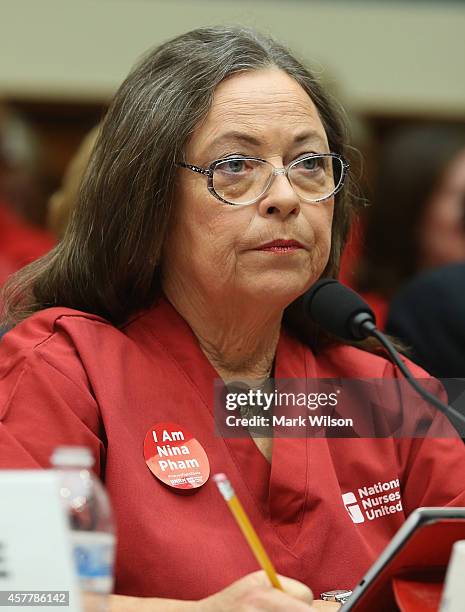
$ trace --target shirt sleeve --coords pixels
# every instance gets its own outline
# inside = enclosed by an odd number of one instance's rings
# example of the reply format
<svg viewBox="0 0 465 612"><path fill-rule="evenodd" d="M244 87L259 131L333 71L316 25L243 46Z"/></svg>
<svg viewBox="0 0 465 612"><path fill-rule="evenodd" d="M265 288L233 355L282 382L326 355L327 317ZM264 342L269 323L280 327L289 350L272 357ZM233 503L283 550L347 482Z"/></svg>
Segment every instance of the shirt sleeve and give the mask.
<svg viewBox="0 0 465 612"><path fill-rule="evenodd" d="M422 433L416 438L401 437L396 442L402 477L402 494L405 513L409 515L415 508L429 506L465 506L465 445L458 433L444 414L421 399L403 380L404 394L410 398L403 406L404 411L408 411L422 425L417 428ZM413 364L407 363L413 374L428 391L446 403L448 402L447 395L439 381L431 377L423 370ZM385 370L389 371L388 376L398 377L396 371L390 363Z"/></svg>
<svg viewBox="0 0 465 612"><path fill-rule="evenodd" d="M86 381L85 374L77 354L71 368L67 365L66 373L58 364L49 360L48 355L43 355L39 349L34 349L29 356L10 369L0 380L0 469L9 469L50 467L50 458L56 446L69 445L87 446L92 452L95 460L94 470L101 477L105 460L105 438L97 404Z"/></svg>
<svg viewBox="0 0 465 612"><path fill-rule="evenodd" d="M461 439L447 438L426 438L421 440L415 440L412 446L411 458L404 481L404 505L406 514L410 514L415 508L427 506L465 506L465 478L464 474L465 456L465 448Z"/></svg>

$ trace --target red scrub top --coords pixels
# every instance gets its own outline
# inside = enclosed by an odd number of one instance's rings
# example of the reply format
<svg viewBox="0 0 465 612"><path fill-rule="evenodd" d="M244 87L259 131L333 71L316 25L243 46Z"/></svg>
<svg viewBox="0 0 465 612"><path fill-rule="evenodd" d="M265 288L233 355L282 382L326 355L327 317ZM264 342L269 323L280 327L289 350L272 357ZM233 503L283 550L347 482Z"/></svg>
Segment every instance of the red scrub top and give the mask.
<svg viewBox="0 0 465 612"><path fill-rule="evenodd" d="M226 472L279 573L298 579L311 587L316 594L329 589L353 587L416 506L465 505L465 449L460 439L347 439L275 438L271 467L250 438L224 439L214 435L213 406L213 380L219 376L205 357L190 327L164 297L155 306L119 330L99 317L60 307L39 312L8 333L0 343L0 467L46 467L54 446L74 444L90 446L97 460L96 471L102 476L112 500L118 527L118 548L115 592L129 595L189 599L203 599L257 568L257 563L211 478L201 487L188 494L164 486L152 475L144 461L143 442L147 431L158 422L175 422L188 429L207 451L212 473ZM331 347L315 357L312 351L282 330L276 353L275 374L277 378L309 377L379 378L396 376L392 365L381 357L347 346ZM391 508L401 502L401 509L371 519L358 515L358 488L365 488L374 500L385 494ZM354 493L356 500L346 499L346 508L341 494Z"/></svg>

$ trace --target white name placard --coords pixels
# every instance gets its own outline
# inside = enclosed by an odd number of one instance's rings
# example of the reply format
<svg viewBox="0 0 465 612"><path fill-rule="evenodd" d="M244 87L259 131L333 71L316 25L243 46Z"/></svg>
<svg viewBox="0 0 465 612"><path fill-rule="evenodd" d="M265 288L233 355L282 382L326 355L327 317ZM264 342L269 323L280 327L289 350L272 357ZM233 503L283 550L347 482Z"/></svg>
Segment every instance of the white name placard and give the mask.
<svg viewBox="0 0 465 612"><path fill-rule="evenodd" d="M57 474L50 470L0 470L0 610L31 610L31 605L41 610L56 611L61 607L68 612L81 612L78 584L74 574L73 563L66 515L59 496L59 484Z"/></svg>

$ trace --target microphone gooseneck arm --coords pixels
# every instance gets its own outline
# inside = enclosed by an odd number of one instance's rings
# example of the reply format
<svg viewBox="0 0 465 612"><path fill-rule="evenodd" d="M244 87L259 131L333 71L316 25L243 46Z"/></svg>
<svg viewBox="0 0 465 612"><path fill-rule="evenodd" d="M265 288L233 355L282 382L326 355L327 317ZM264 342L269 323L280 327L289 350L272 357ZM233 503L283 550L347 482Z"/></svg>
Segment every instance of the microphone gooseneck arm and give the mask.
<svg viewBox="0 0 465 612"><path fill-rule="evenodd" d="M465 428L465 416L451 406L444 403L421 386L414 377L407 366L401 359L398 353L390 341L376 326L375 315L367 303L356 292L340 283L335 279L326 278L318 280L305 295L303 303L306 314L332 335L348 340L361 340L370 336L375 337L387 351L391 359L409 383L422 398L446 415L454 418Z"/></svg>
<svg viewBox="0 0 465 612"><path fill-rule="evenodd" d="M453 417L458 420L461 424L465 426L465 416L451 406L444 403L420 385L414 377L406 365L401 359L398 353L383 333L377 329L371 321L371 325L367 323L362 323L362 327L367 329L368 334L376 338L383 346L389 354L392 360L399 369L405 378L420 396L447 416Z"/></svg>

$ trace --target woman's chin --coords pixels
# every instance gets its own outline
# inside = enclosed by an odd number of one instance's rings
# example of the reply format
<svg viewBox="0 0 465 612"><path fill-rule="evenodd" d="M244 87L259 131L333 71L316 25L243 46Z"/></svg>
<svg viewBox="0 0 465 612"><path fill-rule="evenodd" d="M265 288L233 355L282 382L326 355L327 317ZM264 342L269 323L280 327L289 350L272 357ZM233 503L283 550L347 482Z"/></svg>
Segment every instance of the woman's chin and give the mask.
<svg viewBox="0 0 465 612"><path fill-rule="evenodd" d="M293 275L290 272L285 279L282 273L278 275L270 273L261 275L259 279L255 279L246 285L246 291L254 301L264 301L270 305L282 306L286 306L304 293L309 286L308 277L303 278L299 275Z"/></svg>

